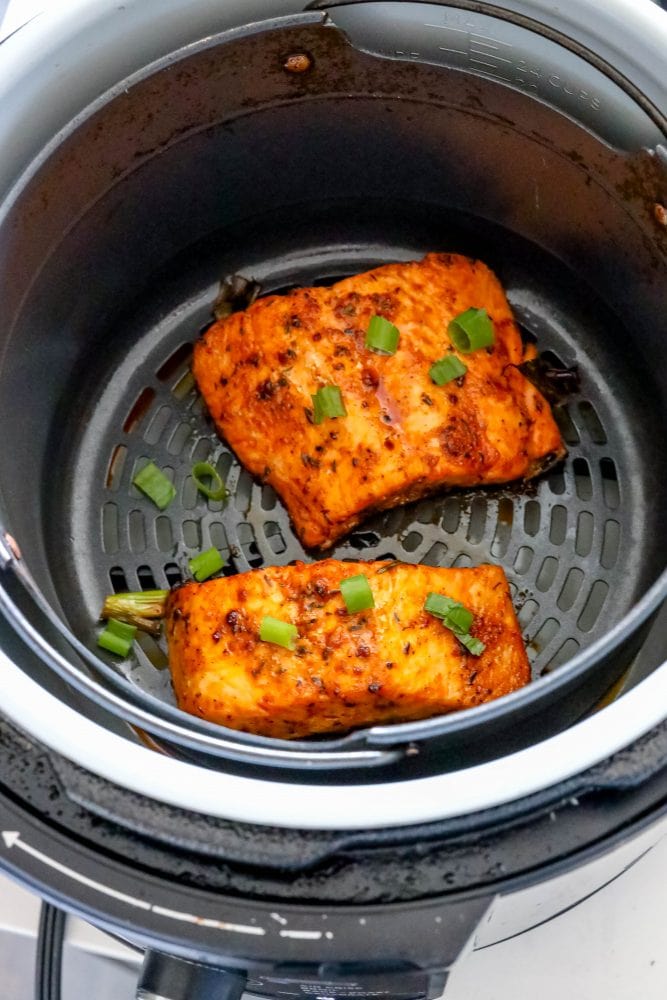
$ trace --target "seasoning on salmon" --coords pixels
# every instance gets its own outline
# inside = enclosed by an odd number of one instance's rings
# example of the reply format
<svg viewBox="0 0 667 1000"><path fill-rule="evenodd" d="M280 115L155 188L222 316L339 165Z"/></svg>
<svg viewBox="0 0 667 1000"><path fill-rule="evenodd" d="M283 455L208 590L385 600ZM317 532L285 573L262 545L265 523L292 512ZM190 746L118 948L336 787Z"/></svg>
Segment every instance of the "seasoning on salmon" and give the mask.
<svg viewBox="0 0 667 1000"><path fill-rule="evenodd" d="M564 444L546 399L518 369L528 356L499 280L485 264L459 255L430 253L420 262L390 264L325 287L295 289L285 296L268 296L212 325L195 346L193 372L219 433L227 440L244 466L278 492L304 545L326 549L373 511L399 505L443 488L503 483L535 476L564 455ZM493 343L466 354L456 349L447 329L452 320L471 309L474 316L485 310L493 325ZM394 353L380 353L366 343L373 316L386 321L384 335L377 322L370 332L396 344ZM441 385L437 382L464 366L465 373Z"/></svg>
<svg viewBox="0 0 667 1000"><path fill-rule="evenodd" d="M502 568L485 564L475 568L438 568L421 565L329 561L268 568L175 588L167 598L166 625L172 681L180 709L233 729L285 739L345 731L355 727L422 719L488 702L523 686L531 679L528 660ZM453 631L423 607L430 593L444 594L473 614L469 634L483 650L473 656ZM349 612L340 589L342 580L365 575L374 604L355 613ZM266 627L266 618L292 627L282 646Z"/></svg>

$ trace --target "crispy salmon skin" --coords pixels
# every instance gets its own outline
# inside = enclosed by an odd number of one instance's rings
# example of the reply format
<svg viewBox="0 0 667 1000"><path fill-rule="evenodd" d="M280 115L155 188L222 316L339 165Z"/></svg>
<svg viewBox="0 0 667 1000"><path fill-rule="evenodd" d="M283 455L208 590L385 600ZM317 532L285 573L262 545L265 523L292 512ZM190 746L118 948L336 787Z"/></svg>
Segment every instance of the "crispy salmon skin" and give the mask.
<svg viewBox="0 0 667 1000"><path fill-rule="evenodd" d="M481 704L520 688L530 680L529 664L503 570L495 565L450 569L416 565L328 561L267 568L201 583L188 583L170 592L165 613L172 681L180 709L234 729L286 739L343 731L365 725L415 720ZM486 644L480 656L470 654L440 620L423 609L428 592L441 593L462 603L475 617L469 633ZM361 573L366 574L376 603L373 609L349 615L340 592L341 579ZM293 651L259 639L260 624L265 614L293 624L299 632Z"/></svg>
<svg viewBox="0 0 667 1000"><path fill-rule="evenodd" d="M445 487L503 483L533 476L565 453L561 436L546 400L517 368L525 359L524 346L499 280L485 264L459 255L430 253L420 262L391 264L338 282L330 287L302 288L283 296L269 296L211 326L194 347L193 372L216 427L251 473L272 485L282 499L304 546L327 548L374 510L389 508ZM447 333L449 321L471 307L486 309L494 324L495 345L466 354L456 353ZM373 315L384 317L400 329L400 341L395 355L378 355L365 346L366 330ZM314 424L312 396L324 385L338 386L347 415ZM437 387L429 376L430 365L452 353L468 367L462 379Z"/></svg>

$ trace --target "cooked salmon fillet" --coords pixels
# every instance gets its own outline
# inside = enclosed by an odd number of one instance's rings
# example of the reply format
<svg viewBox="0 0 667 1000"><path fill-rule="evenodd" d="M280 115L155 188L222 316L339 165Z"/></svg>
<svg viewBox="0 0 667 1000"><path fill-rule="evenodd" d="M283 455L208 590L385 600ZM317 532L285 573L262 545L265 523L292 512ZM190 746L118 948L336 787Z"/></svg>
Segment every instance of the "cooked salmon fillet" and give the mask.
<svg viewBox="0 0 667 1000"><path fill-rule="evenodd" d="M530 677L528 661L503 570L492 565L450 569L418 565L328 561L267 568L202 583L186 583L170 593L165 613L172 681L180 709L231 728L273 737L290 738L343 731L359 726L421 719L487 702L525 685ZM441 620L423 610L428 592L440 593L462 603L475 617L470 633L487 645L479 657L469 653ZM375 600L375 608L355 614L348 613L340 591L341 579L358 574L366 574ZM292 624L299 630L293 651L259 639L260 625L265 614Z"/></svg>
<svg viewBox="0 0 667 1000"><path fill-rule="evenodd" d="M457 255L431 253L419 262L390 264L325 287L297 289L284 296L269 296L211 326L195 346L192 370L218 431L229 443L243 465L280 494L304 546L328 548L373 510L389 508L446 487L501 483L536 475L564 454L564 446L547 401L516 367L526 359L524 346L500 283L486 264ZM486 309L494 324L495 346L464 354L456 353L447 333L449 321L471 307ZM373 314L386 318L401 331L397 353L385 357L365 347L366 330ZM347 415L314 424L311 397L324 385L338 386ZM468 367L464 379L438 387L430 380L429 366L447 354L454 354Z"/></svg>

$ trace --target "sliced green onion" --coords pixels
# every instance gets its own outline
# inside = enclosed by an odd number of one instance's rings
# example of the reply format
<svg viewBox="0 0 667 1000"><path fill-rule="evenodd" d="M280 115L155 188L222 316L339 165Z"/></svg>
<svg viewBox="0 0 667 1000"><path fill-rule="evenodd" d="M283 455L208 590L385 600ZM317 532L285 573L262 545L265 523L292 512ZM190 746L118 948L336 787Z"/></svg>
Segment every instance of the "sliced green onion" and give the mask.
<svg viewBox="0 0 667 1000"><path fill-rule="evenodd" d="M132 645L130 641L121 638L115 635L107 629L104 629L102 633L98 636L97 642L100 647L124 658L128 656Z"/></svg>
<svg viewBox="0 0 667 1000"><path fill-rule="evenodd" d="M125 657L129 654L137 629L135 627L114 619L110 619L106 627L100 634L97 641L100 647L117 655Z"/></svg>
<svg viewBox="0 0 667 1000"><path fill-rule="evenodd" d="M282 621L271 616L266 615L262 619L260 626L260 640L272 643L293 651L298 635L297 627L289 623Z"/></svg>
<svg viewBox="0 0 667 1000"><path fill-rule="evenodd" d="M176 494L176 489L168 478L153 462L149 462L134 477L133 484L152 500L159 509L164 510L170 503Z"/></svg>
<svg viewBox="0 0 667 1000"><path fill-rule="evenodd" d="M429 372L430 378L436 385L441 386L446 384L464 375L467 371L467 366L454 355L448 355L438 360L430 367Z"/></svg>
<svg viewBox="0 0 667 1000"><path fill-rule="evenodd" d="M480 656L486 647L482 641L470 635L469 631L474 619L473 614L462 604L447 596L435 593L428 593L423 609L442 620L444 626L454 633L463 646L473 655Z"/></svg>
<svg viewBox="0 0 667 1000"><path fill-rule="evenodd" d="M348 612L352 614L375 607L374 597L367 577L363 574L359 574L342 580L340 584L340 590Z"/></svg>
<svg viewBox="0 0 667 1000"><path fill-rule="evenodd" d="M168 590L149 590L151 591L125 592L106 596L101 615L102 619L113 619L133 625L146 632L153 635L160 635L160 624L158 620L164 617L165 609L165 604L168 594Z"/></svg>
<svg viewBox="0 0 667 1000"><path fill-rule="evenodd" d="M215 547L211 548L201 553L189 560L189 568L196 581L201 582L207 579L224 567L225 562L220 553Z"/></svg>
<svg viewBox="0 0 667 1000"><path fill-rule="evenodd" d="M473 656L480 656L486 647L482 641L468 634L463 635L457 635L458 639Z"/></svg>
<svg viewBox="0 0 667 1000"><path fill-rule="evenodd" d="M479 349L490 346L494 343L494 328L485 308L480 309L472 307L452 319L448 326L448 333L453 344L460 352L466 354Z"/></svg>
<svg viewBox="0 0 667 1000"><path fill-rule="evenodd" d="M424 610L437 617L444 618L450 613L453 608L464 606L452 598L438 593L430 592L427 596L424 606Z"/></svg>
<svg viewBox="0 0 667 1000"><path fill-rule="evenodd" d="M192 477L198 490L208 498L212 500L217 501L224 499L227 494L226 486L222 478L216 469L209 462L197 462L192 469ZM211 480L209 485L203 480Z"/></svg>
<svg viewBox="0 0 667 1000"><path fill-rule="evenodd" d="M133 641L136 635L137 627L128 623L112 618L107 622L107 630L118 637L128 641Z"/></svg>
<svg viewBox="0 0 667 1000"><path fill-rule="evenodd" d="M168 590L148 590L136 592L123 592L106 596L101 617L123 620L122 614L133 614L148 618L160 618L164 616L164 605L168 594Z"/></svg>
<svg viewBox="0 0 667 1000"><path fill-rule="evenodd" d="M400 336L400 332L396 326L383 317L377 315L373 315L370 320L366 333L365 346L376 352L391 355L395 354L398 346Z"/></svg>
<svg viewBox="0 0 667 1000"><path fill-rule="evenodd" d="M429 593L424 606L424 610L433 615L442 619L445 626L459 636L468 633L474 619L473 614L460 603L449 597L435 593Z"/></svg>
<svg viewBox="0 0 667 1000"><path fill-rule="evenodd" d="M347 412L343 403L341 392L338 386L334 385L326 385L317 390L316 394L311 396L313 407L313 420L315 424L320 424L326 419L346 416Z"/></svg>
<svg viewBox="0 0 667 1000"><path fill-rule="evenodd" d="M443 621L446 627L458 635L464 635L468 633L472 624L474 619L472 613L462 605L458 604L457 606L452 608Z"/></svg>

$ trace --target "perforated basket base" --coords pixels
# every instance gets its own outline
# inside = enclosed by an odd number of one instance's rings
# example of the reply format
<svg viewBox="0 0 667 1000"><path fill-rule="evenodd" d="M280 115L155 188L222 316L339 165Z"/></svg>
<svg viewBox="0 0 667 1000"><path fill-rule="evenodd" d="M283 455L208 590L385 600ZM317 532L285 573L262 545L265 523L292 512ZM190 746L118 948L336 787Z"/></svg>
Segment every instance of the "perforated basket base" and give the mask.
<svg viewBox="0 0 667 1000"><path fill-rule="evenodd" d="M339 558L387 558L444 566L498 562L506 570L535 677L554 671L619 620L646 586L642 548L651 542L636 531L653 499L645 495L641 466L642 409L630 395L622 359L613 349L621 334L615 319L578 278L529 242L472 219L395 203L307 211L266 218L211 238L166 267L110 340L108 356L92 358L71 389L66 408L72 420L62 433L62 451L57 464L59 502L47 531L54 554L54 579L71 628L94 645L98 615L106 592L170 586L187 574L187 559L212 545L222 550L228 575L265 565L318 558L299 544L284 508L271 489L255 483L211 427L189 369L192 342L209 323L219 277L234 271L260 280L265 292L332 280L386 262L418 257L429 250L457 251L481 257L497 271L521 326L556 363L579 366L580 391L555 408L569 454L564 463L534 483L451 492L370 518L329 554ZM167 670L155 670L154 662L166 663L164 653L144 638L135 658L119 667L134 684L174 704ZM135 472L148 458L167 471L177 487L176 499L161 513L131 485ZM231 495L226 503L206 501L197 491L190 474L194 461L213 461L226 481ZM74 540L63 558L63 538Z"/></svg>

